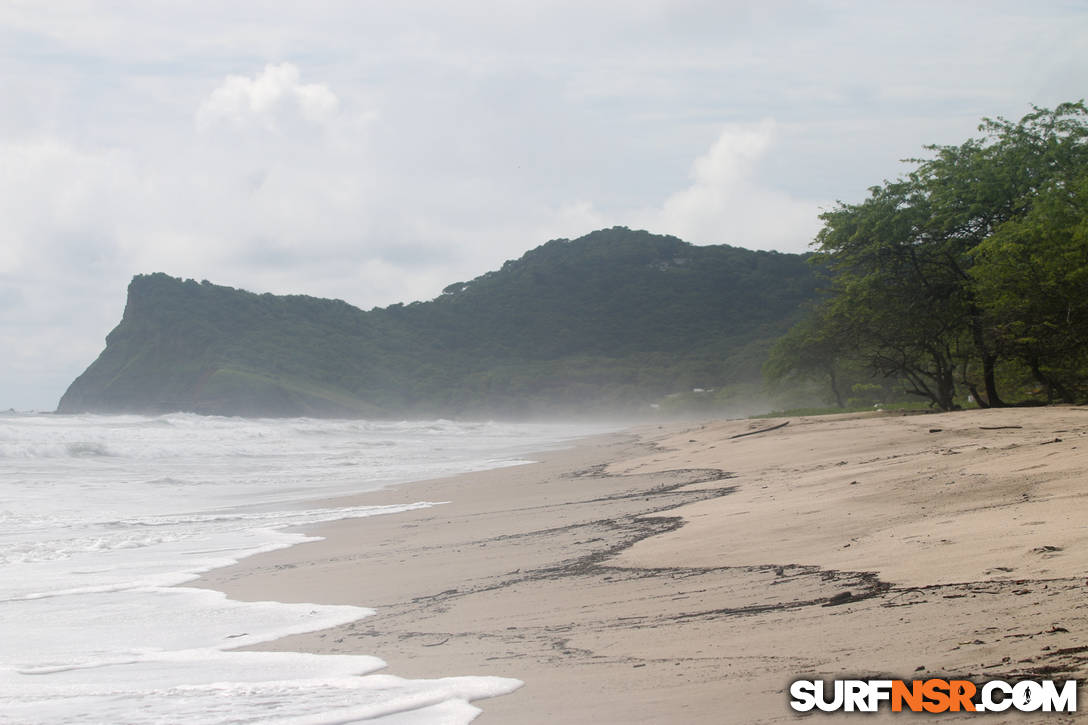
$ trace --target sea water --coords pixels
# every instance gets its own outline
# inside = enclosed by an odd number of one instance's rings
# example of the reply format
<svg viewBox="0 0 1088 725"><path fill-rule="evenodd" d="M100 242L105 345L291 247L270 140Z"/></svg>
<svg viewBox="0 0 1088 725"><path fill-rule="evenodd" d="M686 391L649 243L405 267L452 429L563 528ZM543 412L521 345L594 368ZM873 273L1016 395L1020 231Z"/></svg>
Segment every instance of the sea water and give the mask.
<svg viewBox="0 0 1088 725"><path fill-rule="evenodd" d="M527 424L244 419L175 414L154 417L126 416L0 414L0 723L282 723L323 725L371 720L383 723L465 723L480 712L469 701L509 693L521 683L504 677L456 676L433 680L410 680L374 672L385 666L378 656L231 651L237 647L353 621L373 613L363 607L231 601L219 592L182 586L201 573L253 554L312 540L287 528L339 519L387 515L443 502L413 501L407 486L404 505L330 508L322 500L402 482L519 463L526 454L602 428Z"/></svg>

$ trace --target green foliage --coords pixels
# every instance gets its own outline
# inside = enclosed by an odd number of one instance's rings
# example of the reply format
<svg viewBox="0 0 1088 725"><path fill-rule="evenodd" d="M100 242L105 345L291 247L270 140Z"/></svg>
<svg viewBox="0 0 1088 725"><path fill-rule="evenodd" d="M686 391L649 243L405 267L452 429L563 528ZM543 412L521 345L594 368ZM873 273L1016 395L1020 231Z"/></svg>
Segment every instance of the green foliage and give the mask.
<svg viewBox="0 0 1088 725"><path fill-rule="evenodd" d="M991 312L996 336L1002 341L1008 353L1026 366L1034 379L1046 387L1048 399L1056 397L1068 403L1088 395L1088 215L1088 169L1082 169L1078 177L1050 181L1038 193L1031 207L1022 217L1005 224L978 247L980 263L973 272L980 298Z"/></svg>
<svg viewBox="0 0 1088 725"><path fill-rule="evenodd" d="M899 402L887 404L880 404L879 406L862 404L843 407L825 407L815 406L786 409L752 415L751 418L775 418L809 416L879 411L920 412L928 409L928 405L924 402L914 401L912 402Z"/></svg>
<svg viewBox="0 0 1088 725"><path fill-rule="evenodd" d="M815 293L815 277L801 256L717 246L699 247L668 237L616 227L573 240L554 240L471 281L451 284L434 300L363 312L340 301L297 296L264 295L157 274L134 278L124 316L99 358L71 386L58 407L63 411L128 411L177 410L250 415L541 415L563 411L613 413L643 409L672 393L742 383L758 386L760 368L771 345L798 317L799 306Z"/></svg>
<svg viewBox="0 0 1088 725"><path fill-rule="evenodd" d="M858 366L842 353L852 347L853 333L845 318L829 304L812 308L807 317L796 324L775 343L763 367L764 375L774 388L780 388L799 379L816 381L826 384L836 405L841 408L846 405L843 396L844 385L847 380L869 376L857 370Z"/></svg>
<svg viewBox="0 0 1088 725"><path fill-rule="evenodd" d="M771 379L823 373L850 360L862 362L880 376L902 380L910 392L924 397L943 410L954 408L967 393L981 406L1003 405L999 385L1024 398L1027 391L1015 382L1027 370L1048 393L1070 401L1088 394L1088 304L1083 293L1088 287L1088 108L1078 103L1036 110L1019 121L985 120L980 128L985 135L958 146L932 146L933 159L912 161L918 166L908 177L871 188L869 198L859 204L841 204L824 215L815 259L833 274L828 295L803 324L788 333L773 353L766 372Z"/></svg>

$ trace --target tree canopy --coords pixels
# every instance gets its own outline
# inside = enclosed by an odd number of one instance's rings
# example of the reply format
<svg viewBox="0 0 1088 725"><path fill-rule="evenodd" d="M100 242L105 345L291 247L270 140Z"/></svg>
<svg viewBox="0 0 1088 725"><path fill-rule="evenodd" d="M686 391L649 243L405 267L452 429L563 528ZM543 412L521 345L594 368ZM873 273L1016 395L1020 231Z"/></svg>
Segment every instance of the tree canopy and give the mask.
<svg viewBox="0 0 1088 725"><path fill-rule="evenodd" d="M818 253L812 259L830 272L824 300L773 349L765 372L774 379L852 361L863 363L874 373L902 381L908 392L923 396L941 409L950 410L968 396L980 406L1002 406L1008 399L1081 401L1088 393L1088 111L1083 102L1063 104L1052 110L1036 108L1018 122L985 118L979 128L982 135L957 146L928 146L931 158L907 160L916 167L906 176L871 188L868 198L857 204L842 203L821 215L824 225L814 241Z"/></svg>

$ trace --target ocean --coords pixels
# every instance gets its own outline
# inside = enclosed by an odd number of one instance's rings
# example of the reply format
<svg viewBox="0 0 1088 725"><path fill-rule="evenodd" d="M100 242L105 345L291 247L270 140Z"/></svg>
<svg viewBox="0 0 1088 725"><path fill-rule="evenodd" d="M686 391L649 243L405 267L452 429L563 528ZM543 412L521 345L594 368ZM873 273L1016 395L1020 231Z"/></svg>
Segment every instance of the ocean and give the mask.
<svg viewBox="0 0 1088 725"><path fill-rule="evenodd" d="M298 419L240 419L178 414L143 416L4 414L0 416L0 710L0 723L220 724L265 723L324 725L365 721L399 725L470 722L480 711L471 701L512 692L522 683L508 678L451 675L436 680L410 680L382 672L381 653L346 655L230 651L236 647L350 622L374 613L363 607L231 601L219 592L183 586L201 573L254 554L312 540L288 528L338 519L387 515L443 502L415 501L405 486L405 505L329 508L322 501L395 483L522 463L529 452L558 446L571 439L605 430L598 426L430 421L392 422Z"/></svg>

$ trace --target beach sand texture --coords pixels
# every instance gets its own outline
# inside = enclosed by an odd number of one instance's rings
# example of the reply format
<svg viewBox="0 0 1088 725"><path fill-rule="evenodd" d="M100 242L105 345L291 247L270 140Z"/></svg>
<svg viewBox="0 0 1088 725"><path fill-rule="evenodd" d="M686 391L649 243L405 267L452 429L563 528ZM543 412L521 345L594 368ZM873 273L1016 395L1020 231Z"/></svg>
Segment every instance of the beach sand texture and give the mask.
<svg viewBox="0 0 1088 725"><path fill-rule="evenodd" d="M1088 408L1058 407L911 415L881 413L649 426L587 440L573 449L542 454L539 463L396 487L355 498L352 503L450 502L433 508L321 526L316 532L326 540L258 556L206 576L201 583L240 599L357 604L375 608L378 614L342 627L283 639L260 648L377 655L389 663L388 673L404 676L501 675L526 681L515 694L479 702L487 723L763 723L795 721L786 690L794 678L947 676L1009 679L1023 675L1060 679L1088 677ZM989 715L985 722L1081 722L1081 715ZM866 721L903 719L885 712ZM777 430L735 437L789 421ZM852 716L818 716L825 722Z"/></svg>

